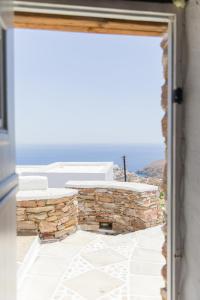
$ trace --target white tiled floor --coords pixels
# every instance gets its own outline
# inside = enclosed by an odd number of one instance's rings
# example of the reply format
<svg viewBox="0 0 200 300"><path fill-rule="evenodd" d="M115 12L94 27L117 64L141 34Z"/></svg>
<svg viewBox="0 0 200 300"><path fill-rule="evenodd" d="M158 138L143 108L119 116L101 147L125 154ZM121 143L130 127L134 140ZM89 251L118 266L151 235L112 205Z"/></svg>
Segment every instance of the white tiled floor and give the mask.
<svg viewBox="0 0 200 300"><path fill-rule="evenodd" d="M33 242L36 238L35 236L17 236L16 242L17 246L17 270L22 265L23 261L25 258L26 254L29 250Z"/></svg>
<svg viewBox="0 0 200 300"><path fill-rule="evenodd" d="M161 268L164 263L164 259L161 253L161 249L163 242L163 236L160 227L156 227L138 232L115 236L109 236L87 232L79 231L60 242L40 245L38 254L35 260L26 273L23 281L18 291L18 300L97 300L160 300L160 289L163 285L163 281L160 273Z"/></svg>
<svg viewBox="0 0 200 300"><path fill-rule="evenodd" d="M120 279L115 278L104 272L96 269L94 269L83 273L78 276L71 279L65 280L64 285L68 288L75 291L84 298L90 300L98 299L102 296L123 285L123 281L119 280Z"/></svg>
<svg viewBox="0 0 200 300"><path fill-rule="evenodd" d="M83 253L82 256L87 261L93 265L93 266L98 267L104 266L112 264L118 263L125 260L126 258L117 252L111 249L107 248L108 249L102 249L92 252L87 253Z"/></svg>

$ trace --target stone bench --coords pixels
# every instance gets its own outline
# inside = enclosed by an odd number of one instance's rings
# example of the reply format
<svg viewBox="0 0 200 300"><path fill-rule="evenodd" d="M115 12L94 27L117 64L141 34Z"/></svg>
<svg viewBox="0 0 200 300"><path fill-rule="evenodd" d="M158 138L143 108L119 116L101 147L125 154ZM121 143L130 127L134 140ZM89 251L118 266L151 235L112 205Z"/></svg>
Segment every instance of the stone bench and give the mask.
<svg viewBox="0 0 200 300"><path fill-rule="evenodd" d="M73 232L76 230L78 221L78 213L77 192L76 190L61 188L48 188L48 183L46 178L42 176L24 176L27 178L19 177L19 190L16 197L17 215L17 232L19 235L26 234L24 235L39 234L41 239L60 239Z"/></svg>
<svg viewBox="0 0 200 300"><path fill-rule="evenodd" d="M129 232L139 230L160 224L162 221L162 210L160 206L158 188L159 187L145 184L125 182L109 181L70 181L66 183L66 187L76 189L79 191L78 196L78 206L79 210L78 215L78 222L81 229L92 231L112 230L112 232L118 233Z"/></svg>

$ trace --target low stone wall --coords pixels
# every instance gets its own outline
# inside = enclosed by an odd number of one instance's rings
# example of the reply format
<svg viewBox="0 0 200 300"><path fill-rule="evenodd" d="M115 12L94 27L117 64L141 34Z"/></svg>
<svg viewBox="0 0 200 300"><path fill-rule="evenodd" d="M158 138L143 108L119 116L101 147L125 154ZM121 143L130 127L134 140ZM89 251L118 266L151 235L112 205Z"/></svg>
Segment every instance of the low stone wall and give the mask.
<svg viewBox="0 0 200 300"><path fill-rule="evenodd" d="M69 182L67 186L74 189L50 189L42 191L22 191L17 194L17 230L18 234L38 234L41 239L60 239L73 232L76 231L78 225L82 230L97 231L108 230L113 233L121 233L130 232L143 229L161 224L163 220L162 210L159 202L158 191L157 187L149 185L133 183L106 182L106 184L101 182L89 182L89 185L82 181L80 186L78 182Z"/></svg>
<svg viewBox="0 0 200 300"><path fill-rule="evenodd" d="M67 196L59 198L47 199L37 199L38 197L34 200L28 200L18 197L17 202L17 233L25 235L38 234L41 239L60 239L73 232L76 230L78 221L78 206L76 193L71 196Z"/></svg>
<svg viewBox="0 0 200 300"><path fill-rule="evenodd" d="M78 207L79 211L78 216L78 222L81 229L92 231L101 231L102 224L110 224L110 228L113 232L117 233L130 232L143 229L161 224L163 221L163 216L161 207L160 207L158 194L157 190L140 192L125 189L115 188L102 188L98 187L90 188L76 187L78 186L69 183L68 186L79 189L78 198Z"/></svg>

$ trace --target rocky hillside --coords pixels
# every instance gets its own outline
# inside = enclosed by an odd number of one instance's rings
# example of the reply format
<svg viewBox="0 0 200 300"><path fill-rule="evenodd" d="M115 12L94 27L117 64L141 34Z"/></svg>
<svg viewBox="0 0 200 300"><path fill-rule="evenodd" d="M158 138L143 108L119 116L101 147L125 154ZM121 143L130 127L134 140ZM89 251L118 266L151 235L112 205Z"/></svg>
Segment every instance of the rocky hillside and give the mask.
<svg viewBox="0 0 200 300"><path fill-rule="evenodd" d="M150 164L143 169L142 170L138 170L136 173L139 175L147 177L162 178L164 169L165 161L163 160L157 160L159 161L155 161Z"/></svg>
<svg viewBox="0 0 200 300"><path fill-rule="evenodd" d="M162 176L161 178L153 177L146 177L138 176L136 173L132 172L127 172L127 181L130 182L144 183L154 185L161 187L162 183ZM118 181L124 181L124 176L123 169L121 168L117 165L115 165L114 168L114 179Z"/></svg>

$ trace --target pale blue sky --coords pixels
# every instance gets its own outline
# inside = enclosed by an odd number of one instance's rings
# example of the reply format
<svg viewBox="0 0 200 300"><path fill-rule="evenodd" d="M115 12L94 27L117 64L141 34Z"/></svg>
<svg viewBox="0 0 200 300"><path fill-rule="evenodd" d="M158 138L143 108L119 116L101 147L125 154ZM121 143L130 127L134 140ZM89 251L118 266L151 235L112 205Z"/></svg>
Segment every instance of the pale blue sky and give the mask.
<svg viewBox="0 0 200 300"><path fill-rule="evenodd" d="M160 38L111 35L102 35L48 31L26 30L16 29L15 34L15 75L16 125L16 144L45 144L90 143L163 143L160 121L163 115L160 104L161 86L163 82L161 60Z"/></svg>

